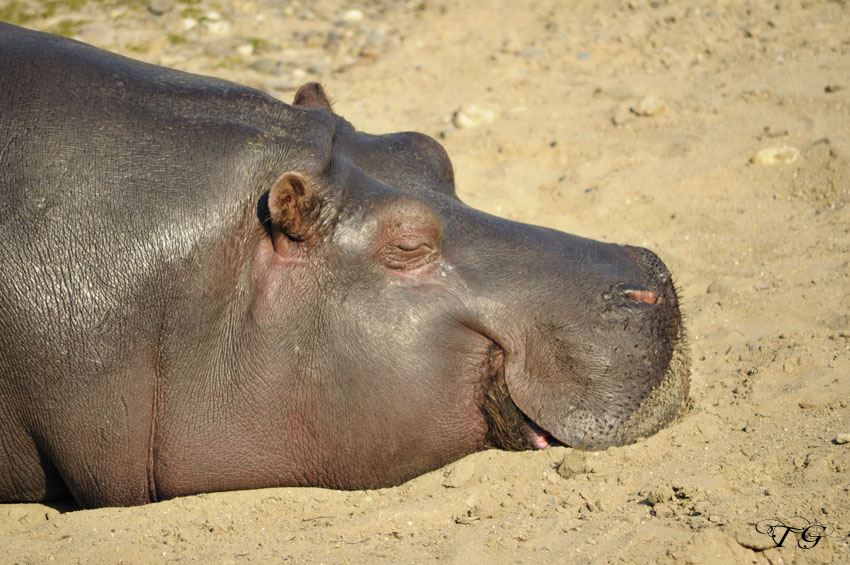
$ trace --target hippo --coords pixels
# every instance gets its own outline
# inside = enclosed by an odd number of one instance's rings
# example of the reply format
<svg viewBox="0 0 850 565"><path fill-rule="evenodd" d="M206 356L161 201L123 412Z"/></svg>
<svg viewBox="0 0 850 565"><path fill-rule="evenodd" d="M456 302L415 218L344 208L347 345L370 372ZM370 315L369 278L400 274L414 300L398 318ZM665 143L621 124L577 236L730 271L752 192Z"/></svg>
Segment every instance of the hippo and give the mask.
<svg viewBox="0 0 850 565"><path fill-rule="evenodd" d="M281 486L369 489L396 485L482 449L527 450L559 445L588 450L624 445L653 434L676 418L688 402L689 376L687 349L677 293L665 264L648 249L597 241L495 217L465 206L456 194L452 164L440 143L418 132L372 135L359 131L336 112L319 84L303 85L291 106L253 88L131 60L72 40L0 23L0 445L0 502L72 499L82 508L135 505L196 493Z"/></svg>

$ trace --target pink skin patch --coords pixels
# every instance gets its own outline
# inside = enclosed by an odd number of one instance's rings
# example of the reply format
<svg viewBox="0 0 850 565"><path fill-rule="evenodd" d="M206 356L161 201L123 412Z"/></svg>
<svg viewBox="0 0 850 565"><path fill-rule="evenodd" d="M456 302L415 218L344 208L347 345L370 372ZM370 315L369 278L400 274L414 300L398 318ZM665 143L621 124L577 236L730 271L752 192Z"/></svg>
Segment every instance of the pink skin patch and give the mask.
<svg viewBox="0 0 850 565"><path fill-rule="evenodd" d="M653 292L648 290L633 290L625 292L625 296L634 301L650 304L662 303L663 299Z"/></svg>
<svg viewBox="0 0 850 565"><path fill-rule="evenodd" d="M535 432L535 433L532 439L532 443L536 449L545 449L551 445L550 441L550 437L548 433L544 432Z"/></svg>

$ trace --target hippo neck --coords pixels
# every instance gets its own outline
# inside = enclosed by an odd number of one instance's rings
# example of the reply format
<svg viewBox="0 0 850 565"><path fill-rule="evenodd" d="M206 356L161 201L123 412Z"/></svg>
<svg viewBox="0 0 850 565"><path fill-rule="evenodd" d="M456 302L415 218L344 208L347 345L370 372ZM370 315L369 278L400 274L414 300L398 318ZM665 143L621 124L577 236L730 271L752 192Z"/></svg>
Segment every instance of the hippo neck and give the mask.
<svg viewBox="0 0 850 565"><path fill-rule="evenodd" d="M310 430L297 431L307 425L303 414L320 407L310 406L311 396L303 383L293 383L300 345L294 341L296 332L280 332L270 337L263 317L262 288L257 285L257 259L267 258L268 238L262 229L244 228L240 225L225 235L200 258L200 272L193 270L190 284L179 299L186 302L173 309L175 313L168 322L170 340L162 345L164 362L157 394L154 448L154 480L159 498L198 492L266 487L278 484L315 484L317 477L309 475L302 464L310 447L299 443L297 438L312 437ZM181 318L178 313L185 312L187 307L201 314L195 319ZM205 469L197 469L195 461L206 460Z"/></svg>

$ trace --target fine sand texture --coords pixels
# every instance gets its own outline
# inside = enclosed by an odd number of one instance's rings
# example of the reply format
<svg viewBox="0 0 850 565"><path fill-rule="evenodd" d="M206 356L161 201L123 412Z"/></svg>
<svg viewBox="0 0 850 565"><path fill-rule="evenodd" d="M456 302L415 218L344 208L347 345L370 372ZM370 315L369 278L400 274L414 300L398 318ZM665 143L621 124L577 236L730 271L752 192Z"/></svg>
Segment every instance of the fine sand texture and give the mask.
<svg viewBox="0 0 850 565"><path fill-rule="evenodd" d="M637 444L593 453L559 447L533 453L482 452L394 488L351 492L290 488L206 494L137 507L78 510L68 505L0 504L0 563L426 563L850 563L850 111L850 3L845 0L681 1L430 0L387 2L232 0L38 1L0 0L0 20L67 35L145 61L225 78L264 90L288 102L301 83L320 80L334 99L336 111L372 134L415 129L440 139L454 161L459 196L470 205L501 216L602 240L646 246L656 251L674 273L681 293L692 358L691 403L685 415L667 429ZM780 547L755 525L773 517L794 525L817 523L804 540L792 532Z"/></svg>

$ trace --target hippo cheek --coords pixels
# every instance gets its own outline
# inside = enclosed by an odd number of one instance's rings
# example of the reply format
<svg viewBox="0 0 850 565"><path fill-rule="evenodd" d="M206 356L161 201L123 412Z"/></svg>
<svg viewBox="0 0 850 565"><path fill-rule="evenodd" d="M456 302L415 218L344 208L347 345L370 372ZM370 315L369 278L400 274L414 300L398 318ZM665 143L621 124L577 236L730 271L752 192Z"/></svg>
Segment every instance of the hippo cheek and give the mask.
<svg viewBox="0 0 850 565"><path fill-rule="evenodd" d="M527 427L528 443L537 448L542 448L559 442L579 449L603 449L609 446L628 444L655 433L681 413L687 398L689 385L686 347L680 324L675 324L659 334L615 335L616 346L605 341L591 343L581 337L597 332L590 330L538 329L527 341L527 348L522 358L515 358L506 364L505 379L511 399L531 422Z"/></svg>

